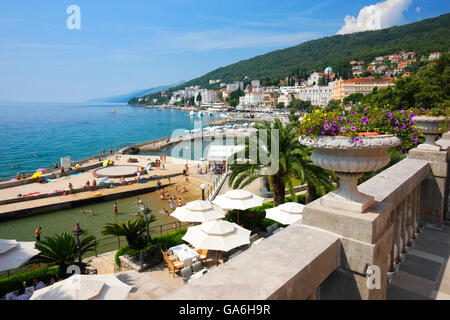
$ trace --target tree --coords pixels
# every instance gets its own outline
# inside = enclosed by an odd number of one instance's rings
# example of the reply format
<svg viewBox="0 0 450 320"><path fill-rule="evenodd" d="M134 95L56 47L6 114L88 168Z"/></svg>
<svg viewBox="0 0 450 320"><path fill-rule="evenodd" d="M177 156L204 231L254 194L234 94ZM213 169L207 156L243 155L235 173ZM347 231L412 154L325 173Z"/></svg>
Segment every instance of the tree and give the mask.
<svg viewBox="0 0 450 320"><path fill-rule="evenodd" d="M293 100L290 104L290 108L292 108L296 110L306 112L310 111L311 107L312 106L311 101L305 101L298 99L293 99Z"/></svg>
<svg viewBox="0 0 450 320"><path fill-rule="evenodd" d="M337 109L341 107L341 104L339 100L331 99L328 103L326 107L327 112L328 111L331 111Z"/></svg>
<svg viewBox="0 0 450 320"><path fill-rule="evenodd" d="M108 223L104 228L102 232L103 236L104 235L125 236L129 247L132 249L137 250L143 249L146 245L146 236L143 234L146 230L146 221L142 218L137 219L131 219L126 222L122 223ZM151 215L149 223L156 221L155 215Z"/></svg>
<svg viewBox="0 0 450 320"><path fill-rule="evenodd" d="M353 93L343 99L343 102L346 104L355 104L362 101L364 99L364 95L361 93Z"/></svg>
<svg viewBox="0 0 450 320"><path fill-rule="evenodd" d="M58 235L48 236L42 240L35 243L35 248L40 251L39 254L31 258L27 263L28 265L40 263L47 264L51 266L59 266L59 274L62 279L68 276L67 271L68 267L75 264L80 254L73 235L66 232ZM81 244L80 248L81 256L88 252L92 251L95 245L95 236L91 235L87 235L87 230L81 238ZM85 265L81 265L82 269Z"/></svg>
<svg viewBox="0 0 450 320"><path fill-rule="evenodd" d="M276 107L279 109L284 109L285 107L285 106L283 102L279 102Z"/></svg>
<svg viewBox="0 0 450 320"><path fill-rule="evenodd" d="M267 156L271 159L271 163L266 164L262 163L259 157L259 151L255 164L251 163L235 164L231 165L231 173L229 179L229 185L235 188L243 188L259 178L267 177L273 191L274 197L274 207L284 203L287 187L291 196L295 201L296 197L292 180L294 176L302 182L306 182L312 184L310 189L315 188L321 191L332 187L328 179L329 174L323 169L312 163L309 157L311 149L299 144L297 133L297 125L293 123L283 126L283 122L276 118L272 128L272 124L266 121L254 126L258 130L256 135L260 136L261 130L267 131L267 142L257 141L257 150L267 150ZM276 172L271 171L271 165L273 161L277 161L279 166ZM272 144L278 148L278 159L274 159L275 154L275 150L272 150ZM249 140L246 140L245 155L249 155ZM278 140L275 141L276 137L273 133L272 129L278 130Z"/></svg>

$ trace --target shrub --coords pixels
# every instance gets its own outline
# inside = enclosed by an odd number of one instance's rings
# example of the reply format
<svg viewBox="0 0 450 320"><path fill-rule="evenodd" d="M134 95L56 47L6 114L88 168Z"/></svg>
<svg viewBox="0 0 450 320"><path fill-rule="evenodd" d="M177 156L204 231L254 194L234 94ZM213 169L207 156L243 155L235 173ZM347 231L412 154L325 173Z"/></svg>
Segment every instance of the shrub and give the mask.
<svg viewBox="0 0 450 320"><path fill-rule="evenodd" d="M276 223L280 226L284 226L277 222L270 219L265 218L265 210L273 207L273 201L269 202L265 202L262 206L256 207L246 210L240 210L239 215L239 222L244 228L249 229L253 229L258 228L262 230L266 229L270 224ZM237 210L229 210L224 219L224 220L236 223L237 221ZM306 194L297 195L297 202L300 203L305 204L306 198ZM289 196L285 198L285 202L291 202L292 198Z"/></svg>
<svg viewBox="0 0 450 320"><path fill-rule="evenodd" d="M143 250L151 247L157 244L160 244L162 249L167 250L167 248L182 244L186 242L181 239L187 231L187 227L179 230L166 234L162 236L153 238L147 246ZM115 262L117 266L120 266L120 256L125 255L137 255L139 252L139 250L134 250L127 246L125 246L116 251L115 256Z"/></svg>
<svg viewBox="0 0 450 320"><path fill-rule="evenodd" d="M23 282L25 282L27 287L32 285L32 282L35 278L46 283L50 282L51 278L58 279L58 267L48 267L44 267L22 273L13 275L9 277L0 280L0 297L10 292L18 290L22 293L24 290Z"/></svg>

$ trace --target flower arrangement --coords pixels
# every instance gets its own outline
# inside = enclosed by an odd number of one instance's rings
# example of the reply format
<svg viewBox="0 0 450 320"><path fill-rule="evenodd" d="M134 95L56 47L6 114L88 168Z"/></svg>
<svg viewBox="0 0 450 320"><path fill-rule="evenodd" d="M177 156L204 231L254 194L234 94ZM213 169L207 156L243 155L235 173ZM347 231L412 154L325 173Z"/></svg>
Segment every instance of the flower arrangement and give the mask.
<svg viewBox="0 0 450 320"><path fill-rule="evenodd" d="M437 117L442 117L442 121L439 121L439 132L444 133L447 129L447 125L450 118L450 108L446 106L438 106L440 107L426 108L421 107L419 108L413 108L412 110L416 116Z"/></svg>
<svg viewBox="0 0 450 320"><path fill-rule="evenodd" d="M310 114L304 117L300 124L298 133L302 136L316 137L321 135L334 136L347 136L353 138L355 143L361 142L361 136L383 134L393 134L402 140L402 144L398 147L400 151L408 150L415 146L419 138L418 131L415 126L414 119L414 113L410 110L392 110L388 107L382 108L367 106L361 106L352 111L336 110L329 112L322 109L316 109Z"/></svg>

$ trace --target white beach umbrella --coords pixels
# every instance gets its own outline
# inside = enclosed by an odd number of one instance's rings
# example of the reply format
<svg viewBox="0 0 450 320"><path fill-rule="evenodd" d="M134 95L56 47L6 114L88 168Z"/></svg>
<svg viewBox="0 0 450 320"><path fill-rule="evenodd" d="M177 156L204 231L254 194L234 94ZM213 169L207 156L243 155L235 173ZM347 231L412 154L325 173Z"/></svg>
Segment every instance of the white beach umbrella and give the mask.
<svg viewBox="0 0 450 320"><path fill-rule="evenodd" d="M82 275L76 274L66 279L58 282L52 285L35 291L29 300L122 300L126 299L132 287L122 282L114 274L98 275Z"/></svg>
<svg viewBox="0 0 450 320"><path fill-rule="evenodd" d="M0 239L0 272L20 267L20 266L31 258L39 253L39 250L34 248L36 242L18 242L15 240L6 240Z"/></svg>
<svg viewBox="0 0 450 320"><path fill-rule="evenodd" d="M294 202L288 202L278 206L274 208L265 209L266 213L266 218L277 221L283 224L288 225L292 224L301 220L304 207L304 205Z"/></svg>
<svg viewBox="0 0 450 320"><path fill-rule="evenodd" d="M218 251L227 251L245 244L249 244L251 240L249 240L251 231L243 228L234 223L222 220L215 220L202 223L201 225L189 227L182 239L183 240L191 244L196 248L216 250L216 262L218 265Z"/></svg>
<svg viewBox="0 0 450 320"><path fill-rule="evenodd" d="M203 222L220 219L225 217L224 211L216 206L212 205L211 202L202 200L196 200L188 203L184 206L176 208L176 210L170 215L175 218L183 222Z"/></svg>
<svg viewBox="0 0 450 320"><path fill-rule="evenodd" d="M257 196L246 190L242 189L234 189L236 190L231 190L225 193L224 195L220 195L215 198L212 203L225 210L238 209L237 216L237 222L239 225L239 210L245 210L262 205L264 198Z"/></svg>

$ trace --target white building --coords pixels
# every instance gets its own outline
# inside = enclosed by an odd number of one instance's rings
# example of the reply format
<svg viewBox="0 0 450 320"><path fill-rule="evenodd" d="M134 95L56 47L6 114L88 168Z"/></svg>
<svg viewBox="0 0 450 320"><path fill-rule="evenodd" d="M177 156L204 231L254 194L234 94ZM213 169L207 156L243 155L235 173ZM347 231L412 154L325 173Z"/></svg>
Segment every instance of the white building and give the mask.
<svg viewBox="0 0 450 320"><path fill-rule="evenodd" d="M434 53L430 53L429 60L439 59L437 58L439 58L441 53L439 52L432 52Z"/></svg>
<svg viewBox="0 0 450 320"><path fill-rule="evenodd" d="M217 96L216 92L217 91L204 89L201 91L202 103L211 103L216 101L217 100Z"/></svg>
<svg viewBox="0 0 450 320"><path fill-rule="evenodd" d="M260 80L252 80L251 83L251 87L260 87Z"/></svg>
<svg viewBox="0 0 450 320"><path fill-rule="evenodd" d="M304 87L299 90L298 95L299 99L306 101L310 101L312 105L326 106L331 99L332 99L333 95L334 82L330 82L327 86L321 86L317 85Z"/></svg>
<svg viewBox="0 0 450 320"><path fill-rule="evenodd" d="M261 104L263 100L262 97L263 96L262 92L256 92L252 91L239 98L239 104L246 105L256 105Z"/></svg>
<svg viewBox="0 0 450 320"><path fill-rule="evenodd" d="M285 107L288 107L292 101L293 99L291 94L283 94L278 97L278 103L283 103Z"/></svg>
<svg viewBox="0 0 450 320"><path fill-rule="evenodd" d="M242 81L238 81L236 82L231 84L227 84L227 90L231 91L235 91L239 89L242 90L244 90L244 83Z"/></svg>
<svg viewBox="0 0 450 320"><path fill-rule="evenodd" d="M319 79L323 76L320 73L316 72L315 72L311 74L307 81L307 86L312 86L313 84L317 84L319 83Z"/></svg>

